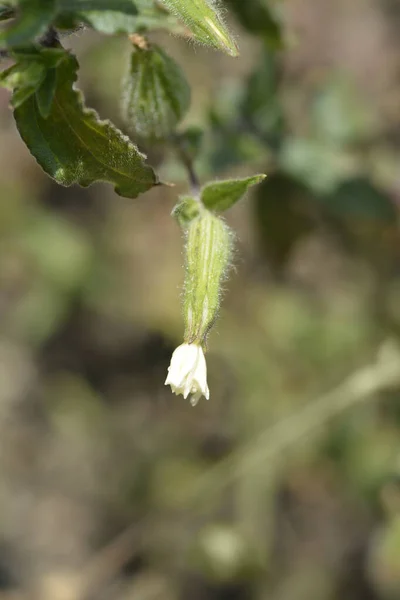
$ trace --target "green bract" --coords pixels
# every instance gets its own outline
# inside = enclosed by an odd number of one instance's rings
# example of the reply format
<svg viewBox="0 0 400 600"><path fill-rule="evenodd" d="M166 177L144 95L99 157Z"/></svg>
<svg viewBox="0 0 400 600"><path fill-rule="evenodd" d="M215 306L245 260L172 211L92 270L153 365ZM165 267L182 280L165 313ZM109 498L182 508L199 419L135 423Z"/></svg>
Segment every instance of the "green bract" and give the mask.
<svg viewBox="0 0 400 600"><path fill-rule="evenodd" d="M142 46L134 45L130 58L128 72L124 82L123 90L123 112L128 128L140 137L152 139L164 139L174 133L177 125L188 109L190 104L190 88L182 71L177 63L158 46L149 44L141 38Z"/></svg>
<svg viewBox="0 0 400 600"><path fill-rule="evenodd" d="M267 177L263 174L262 174L243 179L236 179L214 182L206 184L202 189L201 194L201 199L204 205L211 210L220 211L225 211L242 198L247 191L249 187L256 185L262 182Z"/></svg>

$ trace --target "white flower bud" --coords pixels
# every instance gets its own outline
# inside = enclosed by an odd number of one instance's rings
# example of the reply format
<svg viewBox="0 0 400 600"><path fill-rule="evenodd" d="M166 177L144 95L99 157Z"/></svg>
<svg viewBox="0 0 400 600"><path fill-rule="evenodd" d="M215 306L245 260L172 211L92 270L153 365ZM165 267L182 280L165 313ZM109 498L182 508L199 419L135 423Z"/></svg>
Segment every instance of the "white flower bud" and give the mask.
<svg viewBox="0 0 400 600"><path fill-rule="evenodd" d="M167 378L164 385L170 385L172 392L177 395L182 394L185 399L191 394L191 403L194 407L203 394L208 401L209 397L209 391L207 383L207 371L206 362L202 347L196 343L190 344L185 343L176 348L172 356Z"/></svg>
<svg viewBox="0 0 400 600"><path fill-rule="evenodd" d="M187 196L174 208L174 214L186 233L185 264L185 278L183 308L185 323L184 343L176 349L172 357L168 376L165 383L170 385L174 393L183 394L186 399L191 394L191 404L195 405L203 394L209 400L206 362L203 350L206 345L208 334L216 319L220 303L221 285L229 266L232 249L232 233L223 220L208 210L198 201Z"/></svg>

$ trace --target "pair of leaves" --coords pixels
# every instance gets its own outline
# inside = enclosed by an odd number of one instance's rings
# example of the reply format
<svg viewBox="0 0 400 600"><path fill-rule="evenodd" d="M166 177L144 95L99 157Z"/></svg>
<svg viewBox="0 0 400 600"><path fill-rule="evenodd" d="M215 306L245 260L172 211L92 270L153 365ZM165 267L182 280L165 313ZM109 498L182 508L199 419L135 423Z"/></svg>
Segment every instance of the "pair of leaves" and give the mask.
<svg viewBox="0 0 400 600"><path fill-rule="evenodd" d="M236 179L212 182L205 185L201 190L199 200L189 196L183 197L174 209L173 214L181 226L184 228L194 219L198 217L203 208L215 212L224 212L230 208L244 196L250 187L260 184L267 176L263 174L259 174L254 176L242 179Z"/></svg>
<svg viewBox="0 0 400 600"><path fill-rule="evenodd" d="M69 185L77 183L85 187L96 181L112 182L118 195L134 198L146 191L158 183L155 173L145 162L145 157L141 154L133 143L109 122L100 121L95 111L84 108L82 96L74 87L77 76L78 64L74 57L60 49L43 49L30 57L27 54L2 76L9 87L15 86L13 102L16 106L14 113L17 126L22 138L45 172L62 185ZM37 70L46 60L55 63L45 73L45 77L39 76ZM33 90L29 95L26 91L30 85ZM21 94L25 96L21 102Z"/></svg>

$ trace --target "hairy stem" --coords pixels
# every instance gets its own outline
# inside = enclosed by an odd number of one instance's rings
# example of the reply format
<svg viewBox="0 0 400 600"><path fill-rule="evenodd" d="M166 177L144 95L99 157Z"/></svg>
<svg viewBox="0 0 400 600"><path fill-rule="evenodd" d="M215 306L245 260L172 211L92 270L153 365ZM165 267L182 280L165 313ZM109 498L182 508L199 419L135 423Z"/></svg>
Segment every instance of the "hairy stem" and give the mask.
<svg viewBox="0 0 400 600"><path fill-rule="evenodd" d="M173 138L173 145L178 155L178 156L187 172L189 181L191 188L191 192L194 198L197 198L201 186L200 181L198 177L194 167L193 160L185 147L184 139L177 133Z"/></svg>

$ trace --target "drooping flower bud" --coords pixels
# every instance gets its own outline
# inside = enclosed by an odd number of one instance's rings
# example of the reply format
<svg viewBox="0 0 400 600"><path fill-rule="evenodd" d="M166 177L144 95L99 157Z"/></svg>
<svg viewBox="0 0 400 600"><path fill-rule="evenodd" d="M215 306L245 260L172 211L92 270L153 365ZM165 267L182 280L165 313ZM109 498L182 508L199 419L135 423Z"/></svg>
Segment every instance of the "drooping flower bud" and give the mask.
<svg viewBox="0 0 400 600"><path fill-rule="evenodd" d="M207 383L207 370L204 351L207 336L216 319L220 303L221 286L229 266L232 250L232 233L223 220L205 208L203 204L193 198L185 197L175 208L173 214L186 232L185 262L185 277L183 309L185 324L184 344L178 347L173 354L165 384L170 385L173 392L177 394L183 394L185 398L191 393L191 405L195 405L203 394L209 400L209 391Z"/></svg>
<svg viewBox="0 0 400 600"><path fill-rule="evenodd" d="M185 342L189 344L195 343L205 346L207 336L216 319L220 304L221 292L221 286L229 265L232 249L232 233L228 227L222 219L201 206L198 217L192 220L187 227L186 256L186 269L183 306L185 323Z"/></svg>

